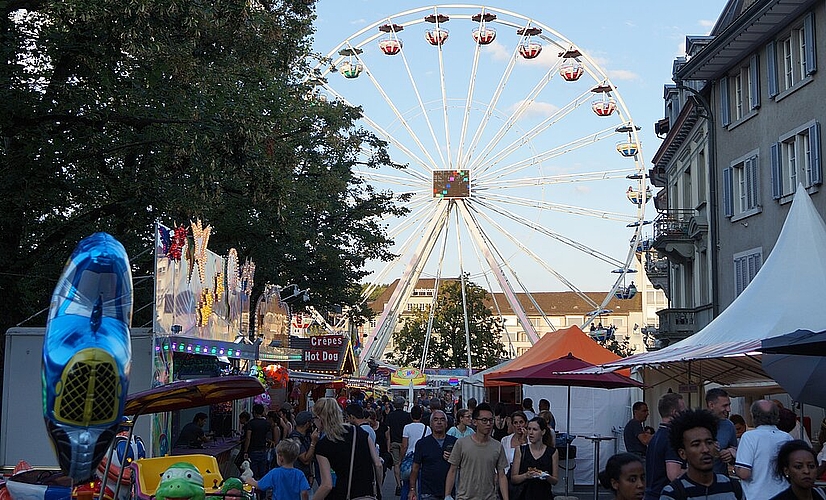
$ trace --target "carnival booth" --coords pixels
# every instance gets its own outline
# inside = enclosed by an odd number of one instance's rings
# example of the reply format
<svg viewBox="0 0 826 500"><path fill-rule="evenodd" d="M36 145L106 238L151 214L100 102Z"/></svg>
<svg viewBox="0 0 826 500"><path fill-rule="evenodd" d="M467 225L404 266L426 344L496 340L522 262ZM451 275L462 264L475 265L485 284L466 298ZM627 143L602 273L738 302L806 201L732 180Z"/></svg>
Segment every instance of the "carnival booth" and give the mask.
<svg viewBox="0 0 826 500"><path fill-rule="evenodd" d="M642 399L642 389L634 388L606 389L570 386L571 422L567 422L568 388L563 386L530 385L521 384L521 400L528 397L533 400L535 410L541 398L550 400L558 433L570 429L570 434L578 437L572 442L577 448L575 462L567 466L573 468L572 484L594 485L594 445L585 436L602 436L607 438L600 443L600 470L611 455L624 448L621 437L621 430L631 417L631 407L634 402ZM498 369L484 375L485 385L490 401L497 401L498 394L506 394L503 389L518 390L519 384L494 380L493 377L534 366L564 357L570 354L591 364L599 364L620 359L617 355L600 345L586 334L576 325L562 330L547 333L525 353ZM555 491L564 491L564 484L561 480ZM624 375L629 375L626 369Z"/></svg>

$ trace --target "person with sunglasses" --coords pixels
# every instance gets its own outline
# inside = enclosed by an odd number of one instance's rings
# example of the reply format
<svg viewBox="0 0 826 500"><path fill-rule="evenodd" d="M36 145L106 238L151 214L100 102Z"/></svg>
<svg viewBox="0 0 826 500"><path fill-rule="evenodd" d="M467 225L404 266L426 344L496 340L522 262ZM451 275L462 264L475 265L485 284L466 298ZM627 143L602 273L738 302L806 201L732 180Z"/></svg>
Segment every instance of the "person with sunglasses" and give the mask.
<svg viewBox="0 0 826 500"><path fill-rule="evenodd" d="M474 434L476 432L470 426L472 419L472 415L470 411L466 409L460 409L457 414L458 419L456 425L449 428L446 435L452 436L458 439Z"/></svg>

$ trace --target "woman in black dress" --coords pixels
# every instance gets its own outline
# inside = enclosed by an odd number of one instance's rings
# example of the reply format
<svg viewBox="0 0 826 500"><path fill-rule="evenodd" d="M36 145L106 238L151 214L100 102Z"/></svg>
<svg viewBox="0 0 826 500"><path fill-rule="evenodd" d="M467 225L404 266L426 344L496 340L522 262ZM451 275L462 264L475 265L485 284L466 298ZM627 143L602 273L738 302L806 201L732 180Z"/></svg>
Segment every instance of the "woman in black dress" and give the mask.
<svg viewBox="0 0 826 500"><path fill-rule="evenodd" d="M349 486L350 498L372 495L382 487L376 480L382 476L382 467L375 444L365 430L344 423L341 410L336 400L332 398L321 398L315 404L312 410L315 417L314 421L322 435L316 446L316 458L319 466L320 478L320 486L313 496L314 500L320 499L345 500ZM351 455L354 457L351 479L350 475ZM331 471L336 473L336 482L334 487ZM355 452L353 456L353 439L355 439Z"/></svg>
<svg viewBox="0 0 826 500"><path fill-rule="evenodd" d="M511 500L530 499L553 499L552 486L558 483L558 453L554 446L555 437L553 432L542 417L535 417L528 422L527 427L528 444L524 445L514 453L514 457L511 474L511 482L515 485L524 484L518 498Z"/></svg>

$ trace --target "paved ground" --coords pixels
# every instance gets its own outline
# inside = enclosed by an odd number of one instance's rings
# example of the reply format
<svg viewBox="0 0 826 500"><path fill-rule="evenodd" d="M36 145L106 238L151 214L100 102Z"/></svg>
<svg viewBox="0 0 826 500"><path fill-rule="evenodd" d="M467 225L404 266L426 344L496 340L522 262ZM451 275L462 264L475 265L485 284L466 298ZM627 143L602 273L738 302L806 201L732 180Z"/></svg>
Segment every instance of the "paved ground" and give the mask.
<svg viewBox="0 0 826 500"><path fill-rule="evenodd" d="M585 486L572 487L573 491L570 493L569 500L594 500L593 487ZM395 491L395 482L392 476L388 476L382 488L382 500L396 500L400 498L394 495ZM609 500L614 498L610 492L600 487L598 500ZM564 500L564 489L562 493L555 493L555 500Z"/></svg>

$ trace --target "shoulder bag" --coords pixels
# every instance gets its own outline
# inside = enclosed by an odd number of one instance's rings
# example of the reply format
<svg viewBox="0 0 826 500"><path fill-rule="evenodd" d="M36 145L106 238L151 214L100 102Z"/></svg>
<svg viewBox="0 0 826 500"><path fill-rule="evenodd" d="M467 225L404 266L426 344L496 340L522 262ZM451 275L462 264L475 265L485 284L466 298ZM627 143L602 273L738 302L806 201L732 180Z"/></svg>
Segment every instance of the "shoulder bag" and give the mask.
<svg viewBox="0 0 826 500"><path fill-rule="evenodd" d="M373 495L362 496L354 498L351 498L351 489L353 477L353 472L355 451L358 427L354 426L352 432L353 436L352 441L353 441L351 455L346 500L377 500L375 473L374 471L373 491Z"/></svg>
<svg viewBox="0 0 826 500"><path fill-rule="evenodd" d="M403 459L400 464L400 473L401 479L405 481L409 479L412 468L413 462L414 453L415 449L409 449L406 453ZM422 433L421 440L425 437L427 426L424 426Z"/></svg>

